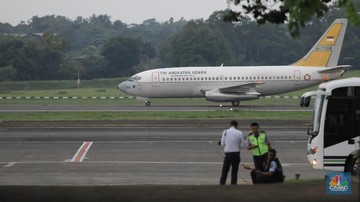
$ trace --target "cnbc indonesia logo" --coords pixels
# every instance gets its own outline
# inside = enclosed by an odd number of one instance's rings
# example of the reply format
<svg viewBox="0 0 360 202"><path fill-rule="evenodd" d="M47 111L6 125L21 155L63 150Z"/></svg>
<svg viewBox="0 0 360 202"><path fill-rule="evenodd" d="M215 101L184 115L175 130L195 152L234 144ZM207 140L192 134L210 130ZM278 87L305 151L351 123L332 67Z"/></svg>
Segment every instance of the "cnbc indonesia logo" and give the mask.
<svg viewBox="0 0 360 202"><path fill-rule="evenodd" d="M351 194L351 177L350 173L328 173L327 178L327 193L330 194Z"/></svg>

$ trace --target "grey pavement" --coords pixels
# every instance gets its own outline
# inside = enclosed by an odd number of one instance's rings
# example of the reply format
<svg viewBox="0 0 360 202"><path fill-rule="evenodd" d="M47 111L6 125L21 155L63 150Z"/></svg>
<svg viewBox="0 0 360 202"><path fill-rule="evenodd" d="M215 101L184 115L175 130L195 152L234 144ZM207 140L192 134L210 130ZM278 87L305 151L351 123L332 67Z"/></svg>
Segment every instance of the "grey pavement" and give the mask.
<svg viewBox="0 0 360 202"><path fill-rule="evenodd" d="M222 148L217 143L223 128L217 127L209 128L197 127L110 127L108 128L5 128L0 131L0 185L131 185L146 184L214 185L218 184L223 158ZM287 180L295 180L295 174L300 174L300 179L304 180L317 179L324 179L326 172L312 169L307 162L306 155L306 130L303 126L286 128L272 126L267 130L273 145L278 151L278 155L283 165ZM250 184L249 171L239 168L239 184ZM252 157L249 151L243 150L241 154L241 164L252 164ZM83 159L79 162L72 161L79 152L83 154ZM91 147L82 150L83 142L91 142ZM247 128L242 128L245 134Z"/></svg>

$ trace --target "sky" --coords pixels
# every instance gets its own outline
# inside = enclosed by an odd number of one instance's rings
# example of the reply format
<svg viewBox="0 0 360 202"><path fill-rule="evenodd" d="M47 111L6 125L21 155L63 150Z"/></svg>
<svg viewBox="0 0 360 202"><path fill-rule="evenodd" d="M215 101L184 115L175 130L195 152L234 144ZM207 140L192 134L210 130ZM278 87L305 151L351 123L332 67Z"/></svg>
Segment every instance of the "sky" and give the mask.
<svg viewBox="0 0 360 202"><path fill-rule="evenodd" d="M94 14L98 15L105 14L111 16L111 21L120 20L125 23L129 24L133 23L140 24L145 20L153 18L160 22L168 21L172 16L176 22L183 17L187 20L200 18L207 19L214 11L228 9L227 0L0 0L0 22L5 23L9 23L13 25L17 25L22 21L26 22L34 16L59 15L67 17L73 20L77 17L80 16L87 18Z"/></svg>

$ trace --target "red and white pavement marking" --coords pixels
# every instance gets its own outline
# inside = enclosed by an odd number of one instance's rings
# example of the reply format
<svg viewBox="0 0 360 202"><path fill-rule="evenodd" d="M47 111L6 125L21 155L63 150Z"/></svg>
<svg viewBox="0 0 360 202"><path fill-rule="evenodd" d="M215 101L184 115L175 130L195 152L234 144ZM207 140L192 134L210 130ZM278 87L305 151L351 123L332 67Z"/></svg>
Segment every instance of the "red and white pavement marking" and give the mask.
<svg viewBox="0 0 360 202"><path fill-rule="evenodd" d="M94 143L92 142L84 142L80 148L79 148L77 152L71 160L71 162L82 162L91 146Z"/></svg>

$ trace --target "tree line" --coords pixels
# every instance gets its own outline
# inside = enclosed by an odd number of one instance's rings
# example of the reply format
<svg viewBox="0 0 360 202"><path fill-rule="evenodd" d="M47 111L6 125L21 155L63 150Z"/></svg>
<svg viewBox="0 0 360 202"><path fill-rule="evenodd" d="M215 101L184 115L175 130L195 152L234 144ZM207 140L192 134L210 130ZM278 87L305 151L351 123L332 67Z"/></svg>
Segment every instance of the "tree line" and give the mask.
<svg viewBox="0 0 360 202"><path fill-rule="evenodd" d="M172 18L164 22L158 22L154 19L145 20L142 24L126 24L119 20L111 21L111 17L107 15L93 15L88 18L79 17L74 20L61 16L50 15L42 17L34 16L29 21L21 23L15 26L5 23L0 23L0 81L13 80L49 80L76 79L79 71L80 79L107 78L129 76L134 73L148 69L166 67L185 66L258 65L290 64L304 56L307 52L333 21L335 19L344 16L344 11L334 7L323 18L313 18L304 29L302 29L298 38L293 38L284 24L280 25L266 24L259 26L253 21L248 18L243 18L235 23L224 22L224 17L228 11L216 11L207 19L200 19L187 21L183 19L176 21ZM349 25L347 31L341 56L339 63L357 65L360 61L360 28Z"/></svg>

